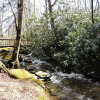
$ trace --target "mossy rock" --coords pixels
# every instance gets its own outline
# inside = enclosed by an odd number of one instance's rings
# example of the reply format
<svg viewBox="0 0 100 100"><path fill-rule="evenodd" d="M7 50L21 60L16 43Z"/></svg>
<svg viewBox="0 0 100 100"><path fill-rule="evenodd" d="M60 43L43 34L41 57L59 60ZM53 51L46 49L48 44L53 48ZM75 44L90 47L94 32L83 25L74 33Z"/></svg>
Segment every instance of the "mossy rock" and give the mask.
<svg viewBox="0 0 100 100"><path fill-rule="evenodd" d="M25 79L31 81L33 81L39 84L44 87L44 82L42 80L38 80L37 77L38 76L36 76L33 74L32 74L24 69L11 69L9 72L10 75L15 77L19 79Z"/></svg>
<svg viewBox="0 0 100 100"><path fill-rule="evenodd" d="M42 80L38 80L37 77L38 76L36 76L33 74L32 74L29 72L23 69L10 69L10 70L6 68L6 67L2 62L1 60L0 63L0 68L4 70L6 72L11 76L15 77L15 78L23 80L21 79L23 79L35 82L38 84L40 84L43 88L44 86L44 82Z"/></svg>
<svg viewBox="0 0 100 100"><path fill-rule="evenodd" d="M15 77L21 80L18 81L25 79L23 80L30 81L32 82L30 83L34 82L32 83L36 85L35 86L34 89L38 92L38 96L35 98L38 100L52 100L52 99L45 87L44 82L41 80L36 79L35 75L30 73L27 71L23 69L12 69L10 70L6 68L6 67L2 62L1 60L0 63L0 67L4 69L5 71L6 72L10 75Z"/></svg>
<svg viewBox="0 0 100 100"><path fill-rule="evenodd" d="M0 52L3 52L6 51L4 52L13 51L13 47L7 47L5 48L0 48Z"/></svg>
<svg viewBox="0 0 100 100"><path fill-rule="evenodd" d="M5 51L0 52L0 57L2 60L7 62L7 61L11 60L13 52L12 54L12 52L13 48L9 48L11 47L7 48L0 48L0 51L3 50ZM19 55L19 60L20 62L23 61L23 56L21 55ZM7 52L6 53L6 51L7 51Z"/></svg>
<svg viewBox="0 0 100 100"><path fill-rule="evenodd" d="M12 53L10 52L2 52L4 53L0 53L0 59L5 62L9 62L7 61L11 60L12 56Z"/></svg>
<svg viewBox="0 0 100 100"><path fill-rule="evenodd" d="M11 75L17 78L22 79L37 78L36 77L35 75L30 73L27 71L23 69L11 69L10 71L10 75Z"/></svg>
<svg viewBox="0 0 100 100"><path fill-rule="evenodd" d="M12 56L12 53L8 53L5 57L4 61L5 60L11 60Z"/></svg>
<svg viewBox="0 0 100 100"><path fill-rule="evenodd" d="M13 48L12 47L9 47L5 48L0 48L0 58L5 61L7 61L11 59L12 58L12 54Z"/></svg>
<svg viewBox="0 0 100 100"><path fill-rule="evenodd" d="M5 65L4 65L2 61L0 61L0 69L2 69L6 72L9 73L9 69L7 69Z"/></svg>

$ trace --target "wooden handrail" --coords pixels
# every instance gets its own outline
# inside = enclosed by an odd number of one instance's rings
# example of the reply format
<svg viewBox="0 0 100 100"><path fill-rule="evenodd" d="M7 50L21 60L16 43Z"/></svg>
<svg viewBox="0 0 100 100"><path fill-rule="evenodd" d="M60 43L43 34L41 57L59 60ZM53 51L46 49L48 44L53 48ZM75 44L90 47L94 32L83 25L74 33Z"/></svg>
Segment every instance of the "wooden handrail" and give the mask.
<svg viewBox="0 0 100 100"><path fill-rule="evenodd" d="M16 40L14 39L0 39L1 40Z"/></svg>
<svg viewBox="0 0 100 100"><path fill-rule="evenodd" d="M14 45L14 43L15 39L0 39L0 47L13 47ZM31 45L29 40L21 40L21 46L24 46Z"/></svg>

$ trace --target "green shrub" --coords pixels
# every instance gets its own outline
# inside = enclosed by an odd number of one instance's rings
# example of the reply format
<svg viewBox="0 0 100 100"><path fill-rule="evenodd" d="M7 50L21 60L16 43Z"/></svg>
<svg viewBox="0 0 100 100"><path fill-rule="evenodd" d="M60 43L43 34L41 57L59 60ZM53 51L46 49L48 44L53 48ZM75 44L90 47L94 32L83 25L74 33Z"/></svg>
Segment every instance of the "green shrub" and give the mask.
<svg viewBox="0 0 100 100"><path fill-rule="evenodd" d="M58 17L56 18L55 19L55 25L56 31L57 36L55 37L53 29L52 30L49 26L50 23L47 23L47 20L43 18L37 19L29 19L29 23L27 24L34 23L34 27L27 26L26 32L25 32L28 38L32 41L33 41L33 44L31 48L34 56L47 60L53 60L57 62L61 67L61 68L65 68L67 70L72 70L76 72L84 71L87 72L99 72L100 70L99 65L100 67L100 23L96 24L92 24L90 19L85 16L89 16L88 15L82 12L74 13L75 12L71 13L68 12L68 17L64 11L64 15L60 12L62 14L54 15ZM95 23L97 23L99 21L100 17L95 17L96 19Z"/></svg>
<svg viewBox="0 0 100 100"><path fill-rule="evenodd" d="M53 50L52 57L52 59L56 60L59 64L65 67L65 69L70 68L68 69L73 69L73 70L78 72L83 70L88 71L86 70L91 71L93 71L94 70L96 66L100 66L100 25L98 24L94 25L91 23L87 22L86 24L86 22L84 23L80 26L79 27L75 33L75 31L73 32L69 32L64 38L64 39L58 42L57 43L51 50Z"/></svg>

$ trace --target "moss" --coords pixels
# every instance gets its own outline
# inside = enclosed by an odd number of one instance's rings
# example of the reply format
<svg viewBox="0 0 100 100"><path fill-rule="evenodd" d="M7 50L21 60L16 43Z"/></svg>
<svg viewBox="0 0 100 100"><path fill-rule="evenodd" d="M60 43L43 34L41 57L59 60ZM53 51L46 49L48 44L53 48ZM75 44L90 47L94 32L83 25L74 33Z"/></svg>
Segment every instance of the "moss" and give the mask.
<svg viewBox="0 0 100 100"><path fill-rule="evenodd" d="M36 76L35 75L30 73L27 71L23 69L11 69L9 73L10 75L15 77L19 79L24 79L30 81L32 81L36 83L41 86L41 87L45 89L44 82L42 80L38 80Z"/></svg>
<svg viewBox="0 0 100 100"><path fill-rule="evenodd" d="M9 73L9 71L4 64L0 61L0 68L2 68L5 72Z"/></svg>
<svg viewBox="0 0 100 100"><path fill-rule="evenodd" d="M12 56L12 53L8 53L5 57L4 60L11 60Z"/></svg>
<svg viewBox="0 0 100 100"><path fill-rule="evenodd" d="M35 75L34 75L23 69L11 69L10 71L10 75L12 75L17 78L19 79L23 79L34 78Z"/></svg>
<svg viewBox="0 0 100 100"><path fill-rule="evenodd" d="M49 92L44 89L40 87L37 87L36 89L40 95L39 95L35 98L38 100L52 100L52 99L49 93L47 93Z"/></svg>
<svg viewBox="0 0 100 100"><path fill-rule="evenodd" d="M41 96L36 99L40 100L46 100L48 99L44 96Z"/></svg>
<svg viewBox="0 0 100 100"><path fill-rule="evenodd" d="M44 87L44 82L42 80L34 79L36 78L31 78L26 80L31 81L32 81L36 83L42 87L44 88L45 86Z"/></svg>
<svg viewBox="0 0 100 100"><path fill-rule="evenodd" d="M37 97L36 96L37 100L52 100L44 85L44 82L41 80L36 79L35 75L30 73L27 71L23 69L14 69L8 70L4 64L0 61L0 67L4 69L5 72L10 73L8 74L22 80L24 79L28 81L34 82L36 85L36 87L34 87L37 91L39 95Z"/></svg>
<svg viewBox="0 0 100 100"><path fill-rule="evenodd" d="M13 47L7 47L5 48L0 48L0 51L3 51L1 50L6 51L12 51L13 49Z"/></svg>
<svg viewBox="0 0 100 100"><path fill-rule="evenodd" d="M0 48L0 58L7 61L8 59L9 61L12 57L12 52L13 48L12 47L9 47L5 48Z"/></svg>
<svg viewBox="0 0 100 100"><path fill-rule="evenodd" d="M43 86L44 86L44 82L42 80L38 80L36 76L35 75L30 73L27 71L23 69L11 69L10 71L10 75L15 77L19 79L25 79L36 82L37 83L42 85Z"/></svg>
<svg viewBox="0 0 100 100"><path fill-rule="evenodd" d="M0 66L5 72L10 73L8 74L22 80L25 79L23 80L31 81L36 84L37 87L33 87L36 88L39 94L41 94L36 98L39 100L52 100L50 99L49 99L49 95L46 89L43 81L42 80L38 80L36 76L35 75L30 73L27 71L23 69L10 69L12 70L7 69L5 65L0 61ZM12 57L12 53L7 51L14 50L11 48L1 48L0 50L3 50L8 52L4 52L0 53L0 58L1 58L6 61L10 60ZM18 62L15 63L19 65L19 60Z"/></svg>
<svg viewBox="0 0 100 100"><path fill-rule="evenodd" d="M0 56L1 60L3 58L3 54L1 52Z"/></svg>
<svg viewBox="0 0 100 100"><path fill-rule="evenodd" d="M6 61L7 61L11 60L12 56L12 53L10 52L2 52L4 53L0 53L0 58Z"/></svg>

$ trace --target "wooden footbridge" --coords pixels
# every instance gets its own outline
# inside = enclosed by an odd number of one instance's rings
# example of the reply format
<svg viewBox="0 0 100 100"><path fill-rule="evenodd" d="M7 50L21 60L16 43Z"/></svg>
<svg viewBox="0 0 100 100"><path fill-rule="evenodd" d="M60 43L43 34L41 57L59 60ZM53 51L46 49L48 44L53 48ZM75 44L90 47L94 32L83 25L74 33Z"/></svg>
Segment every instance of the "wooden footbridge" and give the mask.
<svg viewBox="0 0 100 100"><path fill-rule="evenodd" d="M16 40L12 39L0 39L0 48L5 47L13 47L14 45L14 41ZM22 40L21 42L21 46L28 46L32 44L29 40Z"/></svg>

